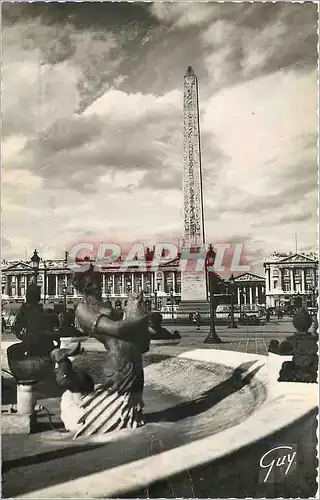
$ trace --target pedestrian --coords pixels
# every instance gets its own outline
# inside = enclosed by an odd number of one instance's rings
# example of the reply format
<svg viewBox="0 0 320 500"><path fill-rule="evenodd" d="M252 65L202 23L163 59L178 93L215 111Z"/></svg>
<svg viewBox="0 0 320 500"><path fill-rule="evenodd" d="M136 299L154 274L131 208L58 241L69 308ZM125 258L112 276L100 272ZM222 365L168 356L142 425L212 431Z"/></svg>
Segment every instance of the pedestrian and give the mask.
<svg viewBox="0 0 320 500"><path fill-rule="evenodd" d="M199 312L197 312L195 316L195 323L197 327L197 330L200 330L201 320L201 316Z"/></svg>
<svg viewBox="0 0 320 500"><path fill-rule="evenodd" d="M266 312L266 322L269 322L270 320L270 309L268 308Z"/></svg>

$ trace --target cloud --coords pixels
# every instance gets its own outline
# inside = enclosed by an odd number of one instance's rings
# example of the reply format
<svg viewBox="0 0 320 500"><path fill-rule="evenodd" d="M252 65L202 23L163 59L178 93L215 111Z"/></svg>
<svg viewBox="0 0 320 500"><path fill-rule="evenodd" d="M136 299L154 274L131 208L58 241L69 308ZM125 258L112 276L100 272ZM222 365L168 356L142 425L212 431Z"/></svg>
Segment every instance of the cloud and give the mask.
<svg viewBox="0 0 320 500"><path fill-rule="evenodd" d="M56 120L29 141L21 152L21 156L33 159L25 164L25 168L29 168L37 173L45 181L45 185L49 184L61 189L71 187L82 192L94 191L99 180L106 172L129 171L142 171L150 173L144 178L144 187L155 172L155 178L170 165L171 168L175 152L177 127L181 113L181 93L177 91L162 96L130 94L114 90L110 90L96 101L81 115L72 115L67 119ZM16 158L10 167L21 166Z"/></svg>
<svg viewBox="0 0 320 500"><path fill-rule="evenodd" d="M277 71L281 69L296 67L298 64L301 68L310 67L315 67L317 58L317 38L316 34L317 16L314 4L297 4L289 6L283 3L271 6L266 3L262 5L253 4L240 7L238 18L229 19L225 16L212 23L202 34L202 39L206 50L204 59L207 70L214 82L214 87L219 88L224 85L233 85L235 81L242 81ZM292 27L299 22L299 27L293 32Z"/></svg>
<svg viewBox="0 0 320 500"><path fill-rule="evenodd" d="M76 237L140 238L161 235L182 236L183 107L182 98L183 76L188 65L193 64L199 79L201 140L207 239L228 239L237 235L250 243L250 255L256 260L271 249L289 250L298 225L301 246L309 246L316 242L317 96L316 50L317 38L317 8L316 4L268 3L204 3L105 4L70 4L4 5L3 59L3 203L5 236L11 244L10 255L42 245L46 253L56 255Z"/></svg>
<svg viewBox="0 0 320 500"><path fill-rule="evenodd" d="M156 2L151 5L150 9L153 15L162 21L173 24L176 27L183 28L195 25L197 26L202 24L203 22L208 23L208 18L210 19L218 15L218 9L216 9L211 5L205 2L191 3L187 3L183 2L179 3Z"/></svg>

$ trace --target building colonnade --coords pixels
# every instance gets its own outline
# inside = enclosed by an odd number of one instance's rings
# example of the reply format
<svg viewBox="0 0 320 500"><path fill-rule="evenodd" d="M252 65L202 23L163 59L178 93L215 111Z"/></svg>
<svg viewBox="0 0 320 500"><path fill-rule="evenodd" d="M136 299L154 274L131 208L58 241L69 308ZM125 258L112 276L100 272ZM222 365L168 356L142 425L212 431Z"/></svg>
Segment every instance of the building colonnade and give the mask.
<svg viewBox="0 0 320 500"><path fill-rule="evenodd" d="M102 289L102 297L125 297L131 292L138 293L143 290L146 295L154 295L154 293L158 293L168 297L181 295L181 276L180 272L174 271L148 272L109 272L101 273ZM36 278L37 282L41 289L41 294L42 298L58 298L66 295L71 298L77 298L78 295L73 285L73 275L63 270L54 273L43 270L39 270L36 275L32 271L27 273L17 272L10 274L9 272L2 276L2 294L10 298L24 298L30 282Z"/></svg>

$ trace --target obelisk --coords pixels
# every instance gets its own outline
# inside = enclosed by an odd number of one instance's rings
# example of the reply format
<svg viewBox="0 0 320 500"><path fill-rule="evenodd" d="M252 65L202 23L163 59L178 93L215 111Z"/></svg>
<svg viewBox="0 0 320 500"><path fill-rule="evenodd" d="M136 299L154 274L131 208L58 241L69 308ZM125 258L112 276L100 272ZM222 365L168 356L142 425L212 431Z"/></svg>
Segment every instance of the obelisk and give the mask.
<svg viewBox="0 0 320 500"><path fill-rule="evenodd" d="M198 80L192 67L190 65L184 77L184 139L183 144L184 150L183 173L184 211L184 247L192 247L195 251L202 246L204 248L205 241L203 199L201 154L200 135L199 112ZM187 271L181 273L181 302L180 309L197 310L208 310L209 305L208 303L207 284L205 267L201 271L193 272Z"/></svg>

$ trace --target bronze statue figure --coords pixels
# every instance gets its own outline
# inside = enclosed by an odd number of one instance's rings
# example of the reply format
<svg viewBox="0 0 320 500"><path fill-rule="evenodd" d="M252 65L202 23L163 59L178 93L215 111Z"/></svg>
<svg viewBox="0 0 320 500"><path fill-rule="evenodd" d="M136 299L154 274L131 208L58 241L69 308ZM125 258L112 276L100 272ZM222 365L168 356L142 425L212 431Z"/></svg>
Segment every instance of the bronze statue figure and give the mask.
<svg viewBox="0 0 320 500"><path fill-rule="evenodd" d="M46 377L52 370L52 363L49 356L50 352L55 348L59 339L59 333L53 330L52 323L48 318L40 301L40 290L36 283L31 283L27 290L26 297L26 302L22 304L18 312L13 328L13 333L21 342L8 347L7 352L9 368L16 379L20 381L38 381Z"/></svg>
<svg viewBox="0 0 320 500"><path fill-rule="evenodd" d="M119 312L104 305L101 298L101 286L99 273L90 272L88 273L78 273L75 278L74 284L78 292L83 295L83 299L76 309L76 321L83 334L93 337L103 344L105 348L105 357L98 386L89 394L80 387L74 387L68 386L70 391L81 395L80 409L81 415L77 423L77 431L75 437L103 434L114 430L126 428L135 428L143 425L143 398L144 376L142 361L142 354L148 350L150 342L149 319L145 312L142 293L138 295L129 297L125 317L122 321ZM79 398L74 411L79 413ZM72 374L73 381L78 379Z"/></svg>

